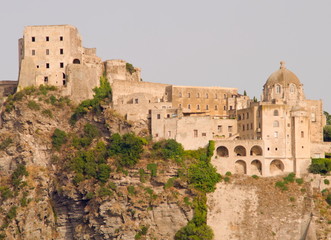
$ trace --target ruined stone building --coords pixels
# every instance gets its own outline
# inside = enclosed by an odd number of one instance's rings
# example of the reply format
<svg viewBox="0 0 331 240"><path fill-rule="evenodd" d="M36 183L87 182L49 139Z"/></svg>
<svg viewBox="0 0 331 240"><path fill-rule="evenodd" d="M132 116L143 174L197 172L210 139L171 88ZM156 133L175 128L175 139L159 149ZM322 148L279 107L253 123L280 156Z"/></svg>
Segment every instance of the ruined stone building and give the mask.
<svg viewBox="0 0 331 240"><path fill-rule="evenodd" d="M128 63L122 60L108 60L103 62L96 56L96 50L82 47L82 41L75 27L68 25L58 26L30 26L25 28L23 38L19 40L19 73L18 90L26 87L47 84L58 86L64 95L69 96L76 102L93 97L93 88L99 85L99 80L102 75L106 76L112 87L113 93L112 108L130 121L141 122L145 124L154 140L169 139L174 139L183 144L185 149L195 149L206 146L211 139L217 143L212 162L222 174L228 171L245 174L268 176L286 172L305 173L312 157L324 157L325 152L331 152L330 145L323 142L323 129L325 122L321 100L305 100L303 86L295 74L288 70L283 62L280 68L269 77L263 88L263 96L260 102L254 101L238 93L237 88L180 86L142 81L140 76L141 70L137 68L128 69Z"/></svg>

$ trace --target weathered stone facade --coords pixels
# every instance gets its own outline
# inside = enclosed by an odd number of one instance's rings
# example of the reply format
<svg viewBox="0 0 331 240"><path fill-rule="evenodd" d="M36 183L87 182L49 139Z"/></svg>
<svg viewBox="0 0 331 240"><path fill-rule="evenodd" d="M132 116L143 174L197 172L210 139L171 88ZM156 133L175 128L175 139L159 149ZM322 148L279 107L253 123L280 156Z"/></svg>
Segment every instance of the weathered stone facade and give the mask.
<svg viewBox="0 0 331 240"><path fill-rule="evenodd" d="M303 86L295 74L285 68L285 63L281 63L281 68L270 76L263 88L263 96L260 102L251 100L246 96L240 95L235 88L179 86L148 82L143 82L140 76L141 70L122 60L108 60L103 62L96 55L96 50L83 48L81 39L76 28L68 25L58 26L31 26L25 28L23 38L19 40L20 52L20 60L19 89L29 86L37 86L41 84L50 84L60 87L63 94L69 96L76 102L93 97L93 88L98 86L100 76L105 75L110 83L113 91L112 108L125 117L126 120L140 121L147 125L154 140L167 139L174 139L183 144L186 149L194 149L207 146L209 140L215 140L218 146L214 154L213 162L222 173L229 170L239 173L268 176L278 174L282 172L294 172L298 173L306 172L311 157L323 157L326 151L330 149L329 145L323 143L323 128L325 121L321 100L305 100Z"/></svg>

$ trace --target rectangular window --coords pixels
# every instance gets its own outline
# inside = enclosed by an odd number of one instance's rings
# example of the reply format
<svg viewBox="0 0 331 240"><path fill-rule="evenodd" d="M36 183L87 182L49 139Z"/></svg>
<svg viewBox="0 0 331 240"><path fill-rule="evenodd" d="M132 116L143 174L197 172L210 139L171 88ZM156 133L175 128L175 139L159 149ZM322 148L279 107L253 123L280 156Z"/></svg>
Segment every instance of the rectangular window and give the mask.
<svg viewBox="0 0 331 240"><path fill-rule="evenodd" d="M188 105L188 109L191 109L191 107L189 103Z"/></svg>
<svg viewBox="0 0 331 240"><path fill-rule="evenodd" d="M179 108L182 108L182 104L179 104Z"/></svg>
<svg viewBox="0 0 331 240"><path fill-rule="evenodd" d="M60 49L60 55L63 55L64 54L64 50L62 49Z"/></svg>
<svg viewBox="0 0 331 240"><path fill-rule="evenodd" d="M218 132L221 133L222 131L222 125L218 125Z"/></svg>
<svg viewBox="0 0 331 240"><path fill-rule="evenodd" d="M137 104L139 103L139 100L137 99L134 100L136 105Z"/></svg>
<svg viewBox="0 0 331 240"><path fill-rule="evenodd" d="M202 133L202 136L205 137L206 137L206 133Z"/></svg>
<svg viewBox="0 0 331 240"><path fill-rule="evenodd" d="M35 50L32 50L32 54L34 57L35 53Z"/></svg>
<svg viewBox="0 0 331 240"><path fill-rule="evenodd" d="M168 131L168 137L171 137L171 131Z"/></svg>
<svg viewBox="0 0 331 240"><path fill-rule="evenodd" d="M32 42L35 42L36 38L35 40L35 37L32 37Z"/></svg>
<svg viewBox="0 0 331 240"><path fill-rule="evenodd" d="M304 138L304 131L301 131L301 138Z"/></svg>
<svg viewBox="0 0 331 240"><path fill-rule="evenodd" d="M46 41L49 41L49 36L46 36Z"/></svg>
<svg viewBox="0 0 331 240"><path fill-rule="evenodd" d="M46 68L50 68L50 64L48 63L46 63Z"/></svg>
<svg viewBox="0 0 331 240"><path fill-rule="evenodd" d="M209 110L209 105L206 105L206 110Z"/></svg>
<svg viewBox="0 0 331 240"><path fill-rule="evenodd" d="M278 132L276 130L274 133L274 137L277 138L278 138Z"/></svg>
<svg viewBox="0 0 331 240"><path fill-rule="evenodd" d="M46 49L46 55L49 55L49 49Z"/></svg>
<svg viewBox="0 0 331 240"><path fill-rule="evenodd" d="M63 36L60 36L60 41L63 41Z"/></svg>
<svg viewBox="0 0 331 240"><path fill-rule="evenodd" d="M233 126L228 126L228 132L231 133L233 129Z"/></svg>
<svg viewBox="0 0 331 240"><path fill-rule="evenodd" d="M191 96L191 94L189 93L187 95L189 99Z"/></svg>
<svg viewBox="0 0 331 240"><path fill-rule="evenodd" d="M157 114L157 119L160 119L161 118L160 114Z"/></svg>
<svg viewBox="0 0 331 240"><path fill-rule="evenodd" d="M234 109L232 108L234 107L230 106L230 110Z"/></svg>
<svg viewBox="0 0 331 240"><path fill-rule="evenodd" d="M194 136L195 138L198 137L198 130L194 130Z"/></svg>
<svg viewBox="0 0 331 240"><path fill-rule="evenodd" d="M60 68L64 68L64 63L62 61L60 64Z"/></svg>
<svg viewBox="0 0 331 240"><path fill-rule="evenodd" d="M200 105L197 105L197 110L200 110Z"/></svg>
<svg viewBox="0 0 331 240"><path fill-rule="evenodd" d="M213 109L218 110L218 105L215 105L215 108Z"/></svg>
<svg viewBox="0 0 331 240"><path fill-rule="evenodd" d="M46 75L44 78L44 83L48 83L48 77Z"/></svg>

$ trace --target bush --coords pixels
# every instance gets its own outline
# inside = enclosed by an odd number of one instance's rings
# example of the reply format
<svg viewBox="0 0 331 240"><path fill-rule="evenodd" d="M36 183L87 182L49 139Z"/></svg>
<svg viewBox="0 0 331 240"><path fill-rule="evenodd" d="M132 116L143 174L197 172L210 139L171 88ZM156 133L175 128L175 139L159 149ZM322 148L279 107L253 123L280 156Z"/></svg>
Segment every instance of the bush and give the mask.
<svg viewBox="0 0 331 240"><path fill-rule="evenodd" d="M331 206L331 193L329 193L326 198L326 202L329 203L327 204Z"/></svg>
<svg viewBox="0 0 331 240"><path fill-rule="evenodd" d="M116 159L119 166L124 167L132 167L137 163L140 158L143 151L143 143L140 138L131 133L121 136L118 134L113 134L111 137L110 141L110 145L108 149L109 156L114 156Z"/></svg>
<svg viewBox="0 0 331 240"><path fill-rule="evenodd" d="M277 183L276 181L275 187L277 187L283 191L289 190L288 189L287 185L286 187L287 182L279 181Z"/></svg>
<svg viewBox="0 0 331 240"><path fill-rule="evenodd" d="M232 176L232 173L228 171L228 173L227 171L225 175L229 177Z"/></svg>
<svg viewBox="0 0 331 240"><path fill-rule="evenodd" d="M7 138L3 140L0 144L0 151L3 151L7 149L12 142L13 144L13 140L9 137L7 137Z"/></svg>
<svg viewBox="0 0 331 240"><path fill-rule="evenodd" d="M88 122L85 126L84 124L84 136L90 139L93 139L100 136L100 132L98 128L96 126L89 123Z"/></svg>
<svg viewBox="0 0 331 240"><path fill-rule="evenodd" d="M145 169L140 168L142 169L139 169L139 173L140 181L141 183L145 183L146 181L146 174L144 170Z"/></svg>
<svg viewBox="0 0 331 240"><path fill-rule="evenodd" d="M331 182L327 179L324 179L324 184L329 185L330 183Z"/></svg>
<svg viewBox="0 0 331 240"><path fill-rule="evenodd" d="M28 109L29 108L32 110L39 111L40 109L40 105L36 102L32 100L31 99L28 103L27 107L28 105Z"/></svg>
<svg viewBox="0 0 331 240"><path fill-rule="evenodd" d="M63 131L57 128L56 128L51 138L52 138L52 142L53 146L56 150L60 150L61 146L67 142L67 134Z"/></svg>
<svg viewBox="0 0 331 240"><path fill-rule="evenodd" d="M18 164L16 169L15 170L12 174L11 179L12 177L12 184L16 187L20 187L18 186L22 183L21 182L23 176L28 176L28 173L26 169L25 165L21 164Z"/></svg>
<svg viewBox="0 0 331 240"><path fill-rule="evenodd" d="M252 178L257 179L260 177L256 175L252 175Z"/></svg>
<svg viewBox="0 0 331 240"><path fill-rule="evenodd" d="M175 140L173 139L169 139L167 140L163 140L154 144L153 146L153 150L157 151L161 156L162 158L167 159L171 159L179 161L181 161L183 156L184 156L184 149L182 145Z"/></svg>
<svg viewBox="0 0 331 240"><path fill-rule="evenodd" d="M211 140L210 139L209 144L207 148L207 156L209 159L213 156L215 148L215 141Z"/></svg>
<svg viewBox="0 0 331 240"><path fill-rule="evenodd" d="M9 187L5 186L0 186L0 191L2 200L6 200L12 197L13 197L13 193Z"/></svg>
<svg viewBox="0 0 331 240"><path fill-rule="evenodd" d="M191 165L188 171L188 173L189 183L193 185L193 187L205 193L213 192L216 188L216 184L221 180L221 176L217 173L216 168L209 163L201 161L199 162Z"/></svg>
<svg viewBox="0 0 331 240"><path fill-rule="evenodd" d="M113 192L109 189L105 187L101 187L98 191L98 195L99 197L112 196L113 194Z"/></svg>
<svg viewBox="0 0 331 240"><path fill-rule="evenodd" d="M7 219L11 220L15 218L16 218L17 214L17 208L16 206L12 206L7 214Z"/></svg>
<svg viewBox="0 0 331 240"><path fill-rule="evenodd" d="M153 163L147 165L147 169L150 171L151 175L151 177L156 177L157 175L157 164Z"/></svg>
<svg viewBox="0 0 331 240"><path fill-rule="evenodd" d="M177 178L169 178L167 181L167 182L164 187L164 189L166 189L174 187L174 183L176 179Z"/></svg>
<svg viewBox="0 0 331 240"><path fill-rule="evenodd" d="M331 171L331 159L325 158L320 158L316 159L312 159L312 162L310 166L309 167L309 172L316 174L320 174L324 175Z"/></svg>
<svg viewBox="0 0 331 240"><path fill-rule="evenodd" d="M288 182L293 183L295 180L295 173L289 173L291 174L287 174L289 175L283 178L285 182L286 183L290 183Z"/></svg>
<svg viewBox="0 0 331 240"><path fill-rule="evenodd" d="M53 115L51 110L47 109L46 109L42 111L42 115L47 116L45 117L53 118Z"/></svg>
<svg viewBox="0 0 331 240"><path fill-rule="evenodd" d="M128 186L127 189L129 194L134 195L136 194L135 189L135 187L133 186Z"/></svg>
<svg viewBox="0 0 331 240"><path fill-rule="evenodd" d="M296 183L300 185L304 183L304 180L302 178L298 178L294 181L296 181Z"/></svg>
<svg viewBox="0 0 331 240"><path fill-rule="evenodd" d="M126 63L126 70L132 75L135 71L136 73L136 71L132 64L128 63Z"/></svg>
<svg viewBox="0 0 331 240"><path fill-rule="evenodd" d="M106 164L99 164L98 168L97 179L102 182L106 182L109 178L110 176L111 168Z"/></svg>

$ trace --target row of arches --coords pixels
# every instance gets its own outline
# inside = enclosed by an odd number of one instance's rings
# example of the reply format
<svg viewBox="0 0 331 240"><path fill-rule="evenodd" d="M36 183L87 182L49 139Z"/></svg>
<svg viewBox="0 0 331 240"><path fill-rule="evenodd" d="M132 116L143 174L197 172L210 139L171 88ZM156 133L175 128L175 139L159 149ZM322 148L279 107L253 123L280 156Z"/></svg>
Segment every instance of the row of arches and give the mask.
<svg viewBox="0 0 331 240"><path fill-rule="evenodd" d="M229 157L229 152L228 148L224 146L221 146L216 149L217 156L222 157ZM234 147L234 150L233 150L236 156L247 156L246 149L246 148L241 145ZM262 156L263 154L262 148L260 146L256 145L250 149L250 155L253 156Z"/></svg>
<svg viewBox="0 0 331 240"><path fill-rule="evenodd" d="M284 172L284 165L282 161L280 160L273 160L270 164L269 168L271 176L272 175L276 175L281 173ZM261 161L257 160L253 160L250 164L250 175L262 175L262 165ZM235 163L235 173L238 174L247 174L247 167L248 167L245 161L241 160L237 160Z"/></svg>

